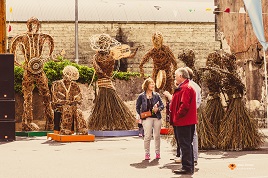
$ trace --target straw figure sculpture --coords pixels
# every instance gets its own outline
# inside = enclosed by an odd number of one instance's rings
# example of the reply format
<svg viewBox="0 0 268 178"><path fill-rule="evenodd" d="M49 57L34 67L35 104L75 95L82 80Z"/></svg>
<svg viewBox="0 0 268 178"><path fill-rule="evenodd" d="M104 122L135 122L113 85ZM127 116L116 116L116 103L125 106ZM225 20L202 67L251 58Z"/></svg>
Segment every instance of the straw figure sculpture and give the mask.
<svg viewBox="0 0 268 178"><path fill-rule="evenodd" d="M90 130L106 130L110 131L115 130L129 130L134 128L135 119L128 107L125 104L117 94L112 82L112 73L114 68L115 60L110 52L111 48L120 44L119 42L112 38L107 34L100 34L96 35L93 35L90 39L92 49L96 51L96 53L93 58L93 66L95 70L98 77L98 81L97 82L99 90L97 95L95 99L95 104L92 113L89 117L88 121L88 125Z"/></svg>
<svg viewBox="0 0 268 178"><path fill-rule="evenodd" d="M222 80L221 82L222 77L221 73L218 72L222 67L221 55L217 52L213 52L208 55L206 64L206 68L209 69L204 72L202 79L207 87L209 91L207 98L207 102L205 110L207 114L208 119L214 128L214 132L211 132L211 136L215 136L217 137L219 133L220 122L224 116L224 109L222 104L222 100L221 96L222 92ZM210 138L211 142L212 141L209 145L214 147L217 146L217 140Z"/></svg>
<svg viewBox="0 0 268 178"><path fill-rule="evenodd" d="M35 83L43 99L44 109L44 120L46 120L45 130L53 130L53 111L51 105L51 98L49 89L48 84L48 80L43 70L43 65L47 57L43 56L43 49L46 43L48 44L49 48L48 57L51 57L54 47L54 43L53 38L49 35L40 33L39 30L41 26L39 21L36 17L32 17L27 21L27 25L28 31L20 35L15 36L12 40L11 49L11 53L14 53L15 57L15 64L23 67L24 71L23 76L22 88L24 100L23 108L22 123L22 131L34 131L39 130L39 126L33 122L33 111L32 102L34 85ZM16 59L17 49L21 49L24 56L24 63L20 64Z"/></svg>
<svg viewBox="0 0 268 178"><path fill-rule="evenodd" d="M73 66L66 66L63 70L63 79L59 80L53 82L51 89L52 95L52 102L54 111L59 112L61 116L60 125L60 131L59 133L63 135L71 135L74 130L71 129L75 126L76 126L76 130L75 131L77 135L87 135L88 133L87 125L86 121L83 116L82 111L78 108L78 104L81 104L82 98L82 94L79 85L74 81L79 79L79 73L77 68Z"/></svg>
<svg viewBox="0 0 268 178"><path fill-rule="evenodd" d="M224 72L224 78L222 79L223 83L223 91L227 94L228 98L228 103L226 112L224 117L220 125L219 142L218 146L222 149L227 150L252 150L256 149L260 147L264 141L264 135L258 131L258 125L256 120L250 118L249 114L245 106L243 99L245 87L241 80L236 71L237 67L236 66L236 55L224 53L222 60L224 68L227 72Z"/></svg>
<svg viewBox="0 0 268 178"><path fill-rule="evenodd" d="M198 117L197 132L199 136L198 137L198 144L200 149L210 149L215 148L215 144L214 142L216 138L214 132L215 134L214 128L210 122L205 111L205 104L203 103L202 102L198 109ZM178 59L179 59L188 67L192 69L194 74L193 79L200 87L201 85L202 70L197 70L195 66L195 55L193 50L189 49L184 49L183 52L178 55Z"/></svg>
<svg viewBox="0 0 268 178"><path fill-rule="evenodd" d="M148 62L150 58L153 60L153 69L152 78L156 83L156 78L158 73L160 70L164 70L166 74L166 83L164 87L163 86L163 91L167 91L171 93L173 92L174 80L174 73L177 68L177 63L175 57L173 53L169 47L165 45L163 45L163 37L161 33L159 32L155 32L152 36L152 40L153 46L144 56L140 62L139 68L140 68L141 77L144 77L144 72L143 65Z"/></svg>
<svg viewBox="0 0 268 178"><path fill-rule="evenodd" d="M193 73L194 73L193 80L194 81L199 85L200 85L200 79L201 75L200 71L197 70L195 66L195 55L193 50L191 49L184 49L186 50L182 50L184 51L178 55L178 59L182 61L185 65L191 69L192 69Z"/></svg>
<svg viewBox="0 0 268 178"><path fill-rule="evenodd" d="M177 63L175 57L173 53L169 47L163 44L163 36L161 32L154 32L152 36L152 41L153 47L145 54L140 62L139 68L140 68L141 77L144 77L144 72L143 65L149 61L151 58L153 61L153 69L151 78L153 79L156 84L157 73L161 70L165 71L166 76L166 80L164 85L161 89L164 91L167 91L172 94L174 90L174 73L177 68ZM169 128L169 117L169 102L167 98L166 99L166 127ZM158 91L159 93L159 91L156 87L156 91Z"/></svg>

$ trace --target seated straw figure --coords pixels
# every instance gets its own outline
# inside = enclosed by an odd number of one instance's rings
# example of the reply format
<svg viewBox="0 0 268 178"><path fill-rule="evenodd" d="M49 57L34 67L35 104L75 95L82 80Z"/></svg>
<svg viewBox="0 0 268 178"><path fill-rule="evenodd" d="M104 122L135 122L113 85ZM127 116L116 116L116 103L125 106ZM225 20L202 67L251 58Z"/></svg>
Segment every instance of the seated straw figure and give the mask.
<svg viewBox="0 0 268 178"><path fill-rule="evenodd" d="M75 81L79 78L79 73L77 68L73 66L66 66L63 70L63 79L53 82L52 87L52 101L53 107L55 112L59 112L61 116L60 127L59 131L60 130L59 134L64 135L70 135L74 132L72 128L74 124L76 127L76 134L83 135L88 135L88 131L86 121L83 116L82 112L78 107L77 105L81 103L82 99L82 95L80 91L80 89L78 85Z"/></svg>

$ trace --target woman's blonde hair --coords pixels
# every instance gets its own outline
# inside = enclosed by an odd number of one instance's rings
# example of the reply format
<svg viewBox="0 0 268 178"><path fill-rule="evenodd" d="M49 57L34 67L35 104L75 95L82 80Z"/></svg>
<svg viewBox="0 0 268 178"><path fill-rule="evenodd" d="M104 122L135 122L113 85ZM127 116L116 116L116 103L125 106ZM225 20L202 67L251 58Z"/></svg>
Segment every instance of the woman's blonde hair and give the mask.
<svg viewBox="0 0 268 178"><path fill-rule="evenodd" d="M142 89L145 91L147 91L148 87L150 83L154 83L153 79L149 77L150 78L148 78L144 81L142 85Z"/></svg>

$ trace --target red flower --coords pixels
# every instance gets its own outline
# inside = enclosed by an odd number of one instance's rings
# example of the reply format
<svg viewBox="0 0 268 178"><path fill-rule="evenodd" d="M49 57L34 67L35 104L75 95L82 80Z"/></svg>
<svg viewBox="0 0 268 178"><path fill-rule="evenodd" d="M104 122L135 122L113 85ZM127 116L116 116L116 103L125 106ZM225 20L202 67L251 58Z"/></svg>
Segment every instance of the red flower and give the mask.
<svg viewBox="0 0 268 178"><path fill-rule="evenodd" d="M230 8L226 8L224 11L224 12L229 13L230 13Z"/></svg>
<svg viewBox="0 0 268 178"><path fill-rule="evenodd" d="M8 32L11 32L12 28L11 25L8 25Z"/></svg>

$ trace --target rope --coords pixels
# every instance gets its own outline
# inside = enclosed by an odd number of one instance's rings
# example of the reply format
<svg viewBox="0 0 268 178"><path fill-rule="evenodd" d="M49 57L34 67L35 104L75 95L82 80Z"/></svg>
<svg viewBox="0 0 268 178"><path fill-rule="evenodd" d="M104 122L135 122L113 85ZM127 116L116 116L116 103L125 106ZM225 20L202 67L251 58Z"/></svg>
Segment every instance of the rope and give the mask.
<svg viewBox="0 0 268 178"><path fill-rule="evenodd" d="M100 79L98 79L97 83L98 81L98 85L99 87L108 88L115 90L115 89L111 80L112 79L102 78Z"/></svg>
<svg viewBox="0 0 268 178"><path fill-rule="evenodd" d="M96 70L94 68L94 73L93 73L91 81L89 85L89 88L93 82L94 78L95 78Z"/></svg>

